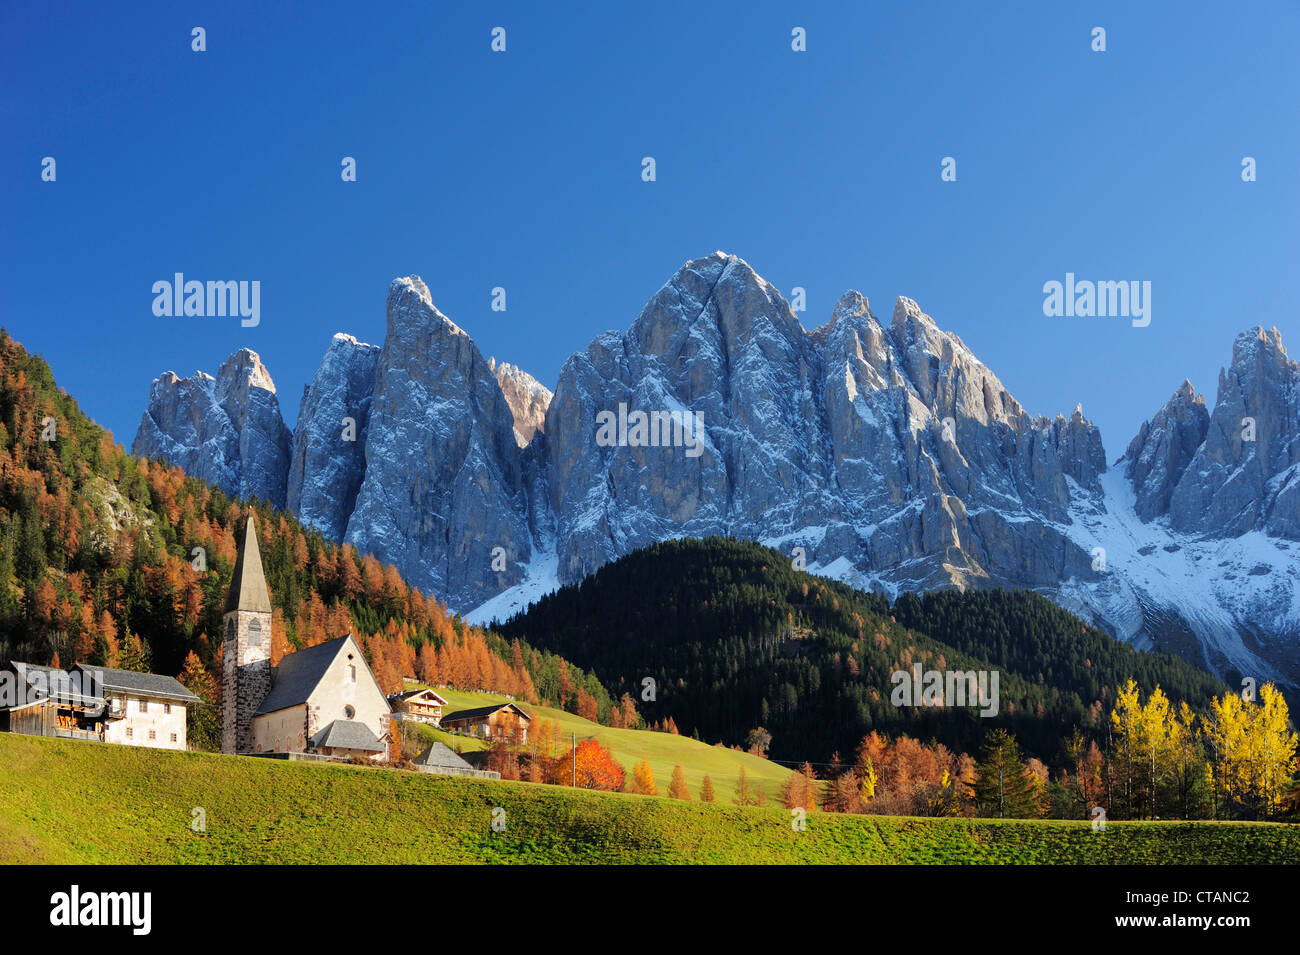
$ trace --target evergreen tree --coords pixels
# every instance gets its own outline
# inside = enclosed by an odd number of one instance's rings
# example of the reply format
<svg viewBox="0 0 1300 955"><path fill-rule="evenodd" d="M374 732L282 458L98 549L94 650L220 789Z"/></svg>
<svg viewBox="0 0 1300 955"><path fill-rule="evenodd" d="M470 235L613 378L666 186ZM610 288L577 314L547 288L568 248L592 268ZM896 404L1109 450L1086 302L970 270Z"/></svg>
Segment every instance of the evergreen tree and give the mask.
<svg viewBox="0 0 1300 955"><path fill-rule="evenodd" d="M191 704L186 710L188 745L194 749L219 752L221 744L221 716L219 704L219 694L216 681L206 669L196 654L192 650L186 657L184 668L178 676L178 681L201 700L202 704Z"/></svg>
<svg viewBox="0 0 1300 955"><path fill-rule="evenodd" d="M642 689L629 675L672 673L672 694L659 693L653 720L657 726L748 749L770 747L770 757L783 761L828 760L834 751L846 752L870 730L939 741L954 751L975 753L989 728L1013 729L1027 754L1046 761L1059 759L1061 738L1077 726L1092 730L1100 716L1093 704L1113 697L1113 687L1131 676L1143 686L1161 686L1171 702L1186 701L1199 712L1224 686L1212 676L1173 656L1141 652L1088 625L1036 593L999 591L947 591L921 596L902 594L895 602L795 570L786 556L756 543L725 538L657 542L603 566L597 575L548 595L500 626L501 632L583 663L619 697ZM942 672L998 670L1000 707L996 716L981 719L972 707L895 707L887 690L903 658L935 661Z"/></svg>
<svg viewBox="0 0 1300 955"><path fill-rule="evenodd" d="M981 750L981 757L976 767L977 777L973 788L974 800L979 814L1001 818L1029 818L1039 814L1034 786L1029 779L1014 737L1007 730L999 729L989 733Z"/></svg>

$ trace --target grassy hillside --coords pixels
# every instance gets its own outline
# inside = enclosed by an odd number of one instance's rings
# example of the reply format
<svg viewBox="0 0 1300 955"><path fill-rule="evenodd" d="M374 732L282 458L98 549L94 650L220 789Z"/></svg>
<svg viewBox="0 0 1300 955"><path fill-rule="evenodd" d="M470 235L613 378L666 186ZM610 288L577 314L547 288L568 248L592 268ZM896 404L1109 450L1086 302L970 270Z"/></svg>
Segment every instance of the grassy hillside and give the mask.
<svg viewBox="0 0 1300 955"><path fill-rule="evenodd" d="M524 704L534 719L547 719L559 726L565 752L574 733L580 741L587 738L597 739L629 772L642 758L650 764L660 793L666 793L674 765L681 764L692 797L698 798L704 775L710 775L718 801L730 804L733 799L740 770L743 765L751 786L762 789L769 801L775 801L791 770L765 759L719 746L711 746L688 737L648 731L610 728L558 709ZM484 706L494 702L503 702L508 698L486 693L467 693L439 687L438 691L450 704L446 711ZM436 738L463 752L472 752L485 747L482 741L441 732Z"/></svg>
<svg viewBox="0 0 1300 955"><path fill-rule="evenodd" d="M1092 833L1087 823L919 819L811 814L806 832L793 831L784 810L741 808L514 783L432 777L400 771L283 762L0 735L0 863L422 863L517 862L540 863L1007 863L1271 863L1300 861L1300 827L1265 824L1199 823L1112 823L1104 833ZM506 831L492 832L489 823L494 806L506 809ZM194 806L206 810L206 833L189 828Z"/></svg>

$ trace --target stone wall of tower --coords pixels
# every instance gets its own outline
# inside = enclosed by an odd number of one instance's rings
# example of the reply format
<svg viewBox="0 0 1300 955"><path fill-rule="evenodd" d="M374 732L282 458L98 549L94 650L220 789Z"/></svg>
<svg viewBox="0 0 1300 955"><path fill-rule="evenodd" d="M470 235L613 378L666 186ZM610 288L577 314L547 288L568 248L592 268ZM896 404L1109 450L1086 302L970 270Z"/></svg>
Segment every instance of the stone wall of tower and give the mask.
<svg viewBox="0 0 1300 955"><path fill-rule="evenodd" d="M222 753L253 753L252 717L270 690L272 673L269 659L271 638L271 614L251 611L231 611L223 616L223 636ZM260 638L256 644L249 639L254 622L260 629Z"/></svg>

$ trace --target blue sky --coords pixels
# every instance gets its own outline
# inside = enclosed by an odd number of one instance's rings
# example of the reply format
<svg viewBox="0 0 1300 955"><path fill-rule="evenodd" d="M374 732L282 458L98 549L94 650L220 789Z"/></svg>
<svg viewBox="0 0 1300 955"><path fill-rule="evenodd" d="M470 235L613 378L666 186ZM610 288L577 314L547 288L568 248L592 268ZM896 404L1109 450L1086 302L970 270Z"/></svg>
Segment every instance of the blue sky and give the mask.
<svg viewBox="0 0 1300 955"><path fill-rule="evenodd" d="M563 360L604 329L628 327L650 295L685 261L719 248L740 255L780 289L807 288L806 327L821 324L844 289L859 288L883 319L902 293L963 338L1032 413L1069 412L1078 401L1101 428L1110 460L1186 376L1212 400L1235 335L1256 324L1278 325L1294 355L1300 335L1295 306L1300 198L1296 4L1099 3L715 4L314 4L0 4L0 319L20 342L49 359L59 382L128 445L157 374L215 369L235 347L255 348L272 372L289 422L333 332L383 341L385 288L395 275L421 274L440 308L473 336L483 353L518 363L552 387ZM251 330L232 318L155 318L151 285L178 271L190 278L260 280L262 323ZM1082 278L1152 282L1152 324L1134 329L1126 319L1044 317L1042 284L1069 272ZM357 158L358 182L340 181L341 157ZM1241 182L1242 157L1256 157L1259 181ZM192 27L207 29L207 52L190 51ZM490 310L492 287L507 288L507 312ZM943 156L957 159L957 182L940 181ZM792 27L807 29L807 52L790 50ZM640 180L644 155L656 157L657 182ZM57 159L57 181L41 182L42 157ZM494 26L506 27L506 53L489 49ZM1091 51L1094 26L1107 29L1107 52Z"/></svg>

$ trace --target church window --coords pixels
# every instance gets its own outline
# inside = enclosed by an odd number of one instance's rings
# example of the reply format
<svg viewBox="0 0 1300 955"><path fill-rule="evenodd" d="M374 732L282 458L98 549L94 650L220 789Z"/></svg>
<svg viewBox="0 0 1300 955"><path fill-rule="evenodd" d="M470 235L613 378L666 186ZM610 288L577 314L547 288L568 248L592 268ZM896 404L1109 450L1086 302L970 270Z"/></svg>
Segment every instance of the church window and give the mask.
<svg viewBox="0 0 1300 955"><path fill-rule="evenodd" d="M248 645L251 647L261 647L262 643L262 628L260 622L255 618L250 621L248 628Z"/></svg>
<svg viewBox="0 0 1300 955"><path fill-rule="evenodd" d="M226 641L234 641L236 637L237 627L235 618L232 616L226 620L225 637Z"/></svg>
<svg viewBox="0 0 1300 955"><path fill-rule="evenodd" d="M354 665L350 665L349 668L351 681L356 683L357 673L356 668Z"/></svg>
<svg viewBox="0 0 1300 955"><path fill-rule="evenodd" d="M353 719L355 715L355 709L349 705L344 707L344 712L345 718L349 719Z"/></svg>

